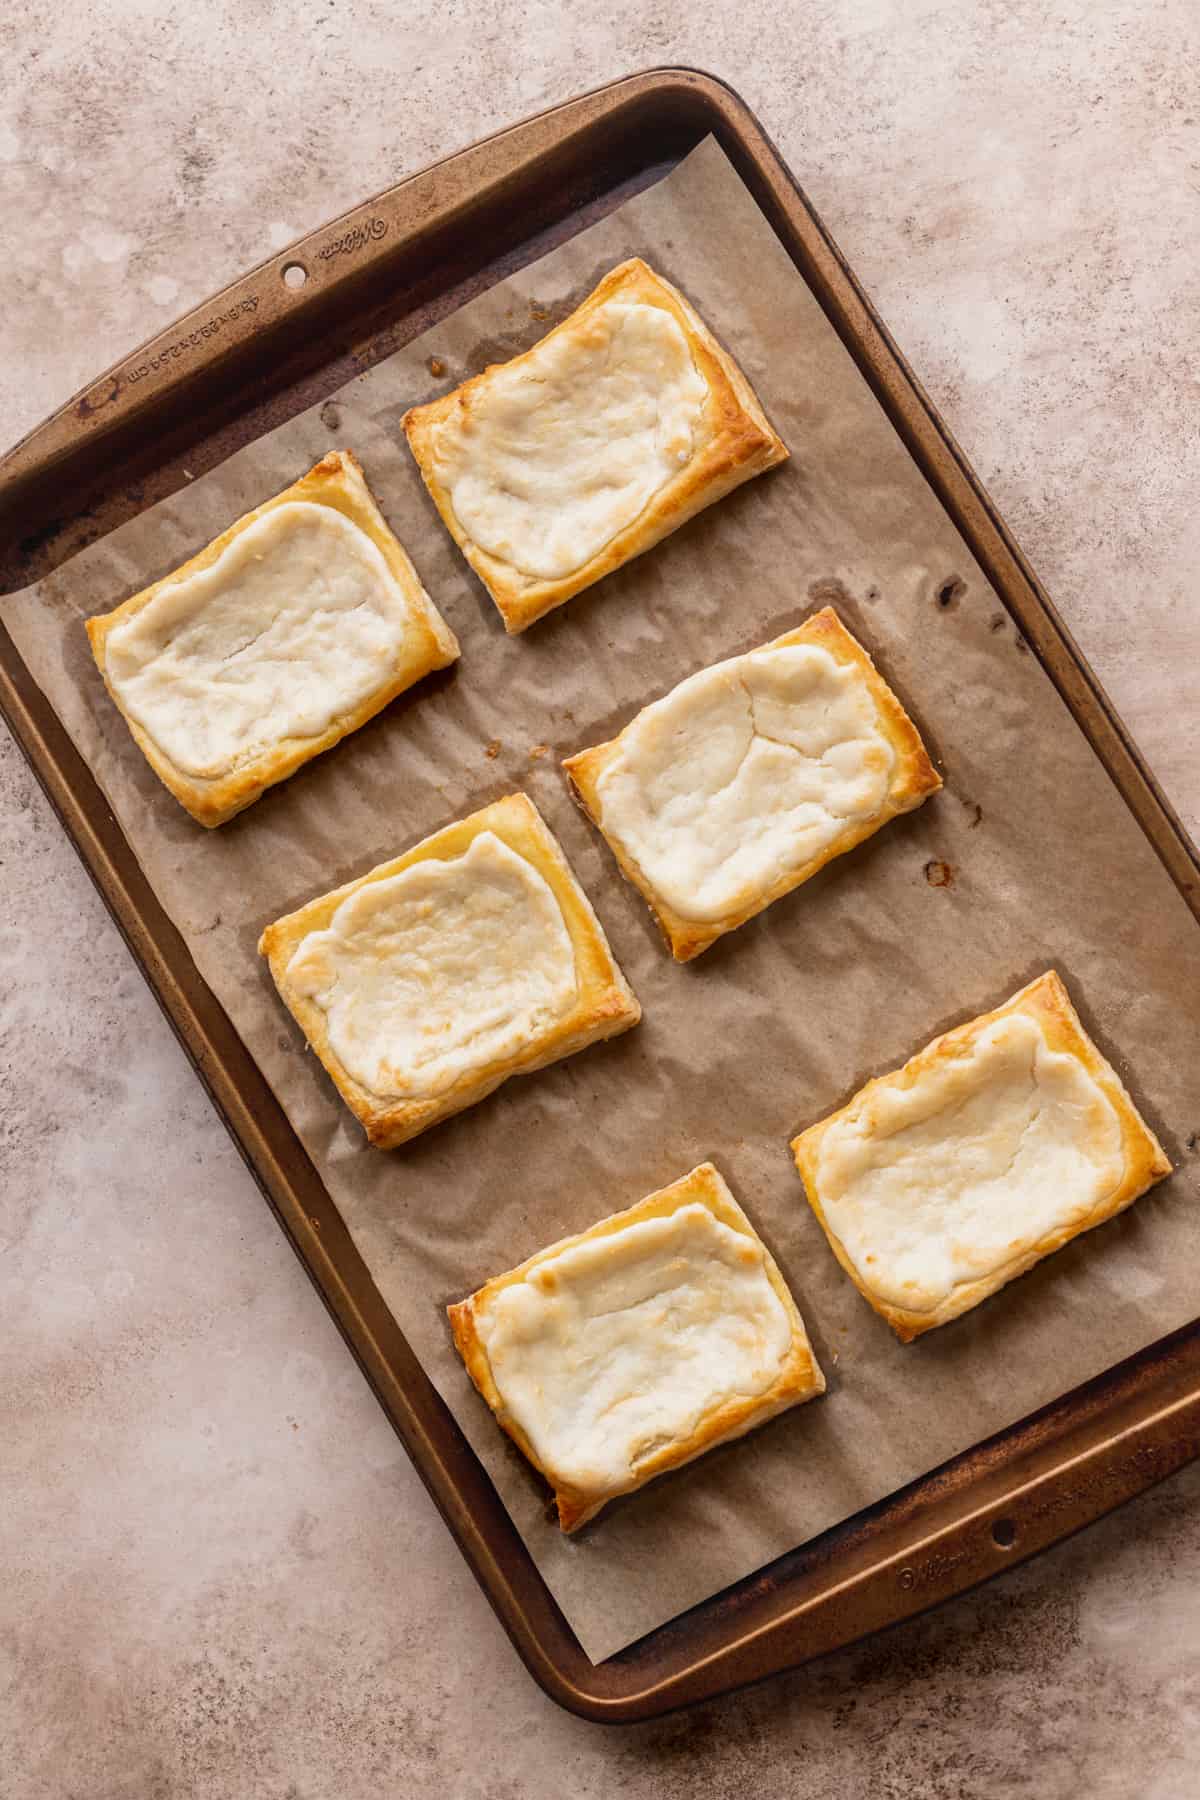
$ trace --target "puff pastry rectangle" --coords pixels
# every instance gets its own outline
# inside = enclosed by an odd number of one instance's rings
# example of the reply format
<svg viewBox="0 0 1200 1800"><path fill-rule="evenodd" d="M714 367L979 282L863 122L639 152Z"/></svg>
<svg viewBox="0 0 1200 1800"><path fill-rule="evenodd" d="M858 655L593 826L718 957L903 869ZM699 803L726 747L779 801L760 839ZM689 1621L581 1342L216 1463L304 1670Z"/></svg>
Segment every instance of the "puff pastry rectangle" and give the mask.
<svg viewBox="0 0 1200 1800"><path fill-rule="evenodd" d="M935 1039L896 1072L869 1082L843 1109L799 1135L791 1145L810 1200L838 1260L861 1293L905 1342L958 1316L1083 1232L1113 1217L1171 1171L1171 1164L1113 1069L1087 1035L1058 974L1051 970L995 1010Z"/></svg>
<svg viewBox="0 0 1200 1800"><path fill-rule="evenodd" d="M509 633L517 632L647 549L705 507L788 455L742 372L679 291L636 257L614 268L571 315L524 355L490 368L439 399L410 410L403 421L412 453L444 523L494 600Z"/></svg>
<svg viewBox="0 0 1200 1800"><path fill-rule="evenodd" d="M560 1524L569 1533L596 1515L606 1503L824 1390L825 1384L794 1301L772 1258L717 1170L706 1162L670 1186L533 1256L448 1310L455 1343L476 1386L502 1426L554 1488Z"/></svg>
<svg viewBox="0 0 1200 1800"><path fill-rule="evenodd" d="M293 485L242 517L189 561L109 613L86 621L93 654L112 698L156 774L200 825L219 826L308 761L363 724L415 681L457 659L459 646L422 587L410 560L384 520L352 453L332 452Z"/></svg>
<svg viewBox="0 0 1200 1800"><path fill-rule="evenodd" d="M637 1024L641 1009L609 949L603 930L553 835L527 796L515 793L445 828L405 853L272 924L259 941L281 996L373 1145L390 1149L483 1098L510 1076L542 1067Z"/></svg>
<svg viewBox="0 0 1200 1800"><path fill-rule="evenodd" d="M649 901L676 960L687 961L904 812L914 809L942 785L914 725L867 655L831 608L824 608L800 626L758 649L700 671L637 715L615 739L572 756L564 764L590 816L609 842L624 875Z"/></svg>

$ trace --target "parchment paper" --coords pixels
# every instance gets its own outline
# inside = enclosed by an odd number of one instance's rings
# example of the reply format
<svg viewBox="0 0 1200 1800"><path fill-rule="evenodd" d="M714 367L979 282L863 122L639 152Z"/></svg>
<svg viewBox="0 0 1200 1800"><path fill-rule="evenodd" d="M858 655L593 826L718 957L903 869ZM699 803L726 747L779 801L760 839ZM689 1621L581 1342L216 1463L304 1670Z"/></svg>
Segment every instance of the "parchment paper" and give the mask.
<svg viewBox="0 0 1200 1800"><path fill-rule="evenodd" d="M1186 1142L1200 1127L1194 1023L1200 1014L1200 932L723 154L707 141L664 181L340 391L98 544L4 609L16 642L100 781L167 910L285 1106L397 1319L480 1455L586 1652L596 1660L1195 1316L1200 1288L1196 1160ZM453 1355L443 1306L542 1246L633 1201L711 1155L763 1233L795 1291L829 1380L829 1394L621 1503L573 1542L548 1521L545 1488L499 1431ZM278 1000L254 944L266 922L403 849L446 822L518 787L530 792L565 847L646 1010L636 1031L523 1080L396 1153L371 1151ZM805 1201L787 1139L944 1028L989 1007L1054 964L1181 1169L1172 1180L963 1319L902 1348L842 1276ZM535 341L618 260L639 252L683 288L746 369L794 456L519 638L510 639L428 503L397 426L402 410ZM463 659L214 834L193 825L144 764L93 669L80 622L173 568L230 521L339 445L357 450L380 502L463 645ZM557 759L610 734L690 671L778 634L829 599L877 657L944 766L946 790L685 968L672 964L641 902L570 799Z"/></svg>

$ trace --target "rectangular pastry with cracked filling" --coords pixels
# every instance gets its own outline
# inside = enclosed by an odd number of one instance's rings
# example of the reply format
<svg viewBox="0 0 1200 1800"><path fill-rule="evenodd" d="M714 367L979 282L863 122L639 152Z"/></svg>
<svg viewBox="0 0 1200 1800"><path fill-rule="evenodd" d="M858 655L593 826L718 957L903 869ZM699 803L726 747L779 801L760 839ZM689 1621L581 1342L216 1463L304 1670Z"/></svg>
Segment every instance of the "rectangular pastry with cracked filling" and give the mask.
<svg viewBox="0 0 1200 1800"><path fill-rule="evenodd" d="M639 713L615 739L572 756L564 764L591 818L606 838L624 875L650 903L676 960L688 961L902 813L912 810L942 786L914 725L861 646L828 606L770 644L700 671Z"/></svg>
<svg viewBox="0 0 1200 1800"><path fill-rule="evenodd" d="M637 257L615 267L573 313L526 353L487 370L433 402L410 409L403 421L410 448L443 521L494 601L509 633L516 633L658 542L696 513L788 455L743 373L680 292Z"/></svg>
<svg viewBox="0 0 1200 1800"><path fill-rule="evenodd" d="M435 833L407 852L270 925L259 940L279 993L372 1144L391 1149L489 1094L511 1075L533 1071L637 1024L642 1011L609 949L602 927L556 841L531 801L518 792Z"/></svg>
<svg viewBox="0 0 1200 1800"><path fill-rule="evenodd" d="M634 1205L536 1254L448 1310L456 1345L475 1385L504 1429L553 1487L562 1530L575 1531L611 1501L826 1389L796 1304L775 1263L714 1165L707 1163Z"/></svg>
<svg viewBox="0 0 1200 1800"><path fill-rule="evenodd" d="M1112 1067L1087 1036L1059 974L1050 970L996 1009L936 1038L895 1073L870 1081L844 1108L797 1136L791 1146L810 1201L837 1258L860 1292L906 1342L961 1315L1069 1241L1116 1215L1171 1171L1171 1164Z"/></svg>
<svg viewBox="0 0 1200 1800"><path fill-rule="evenodd" d="M243 516L189 561L109 613L86 621L93 654L112 698L155 773L200 825L217 827L255 801L264 791L362 725L421 677L456 660L460 649L377 506L357 460L349 451L335 451L283 492Z"/></svg>

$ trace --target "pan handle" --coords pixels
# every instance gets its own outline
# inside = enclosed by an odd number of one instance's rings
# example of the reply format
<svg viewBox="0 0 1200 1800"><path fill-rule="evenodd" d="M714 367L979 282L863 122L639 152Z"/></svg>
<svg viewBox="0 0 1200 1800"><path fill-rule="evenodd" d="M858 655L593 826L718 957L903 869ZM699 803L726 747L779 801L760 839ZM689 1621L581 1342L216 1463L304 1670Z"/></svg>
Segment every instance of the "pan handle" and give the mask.
<svg viewBox="0 0 1200 1800"><path fill-rule="evenodd" d="M348 278L363 284L383 273L406 243L463 224L468 214L493 206L505 187L537 156L561 157L568 139L603 122L616 126L647 99L662 107L664 75L695 101L692 87L713 85L697 72L682 70L644 72L582 96L487 138L421 171L282 250L171 325L95 379L0 458L0 503L7 514L27 485L41 481L88 440L89 450L185 388L192 378L232 358L267 328L301 324L306 313L317 313L324 297Z"/></svg>

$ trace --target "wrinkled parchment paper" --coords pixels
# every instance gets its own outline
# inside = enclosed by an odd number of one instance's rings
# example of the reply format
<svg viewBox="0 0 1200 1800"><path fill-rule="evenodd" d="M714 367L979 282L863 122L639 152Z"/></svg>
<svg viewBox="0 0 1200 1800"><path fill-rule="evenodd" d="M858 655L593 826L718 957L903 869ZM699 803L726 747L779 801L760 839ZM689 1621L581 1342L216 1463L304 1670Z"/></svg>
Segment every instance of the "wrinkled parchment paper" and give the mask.
<svg viewBox="0 0 1200 1800"><path fill-rule="evenodd" d="M284 1104L398 1321L480 1455L586 1652L596 1660L1188 1320L1200 1309L1200 1219L1190 1135L1200 1128L1195 1026L1200 1014L1200 931L726 159L707 141L665 180L301 416L90 548L4 610L19 647L100 781L168 912ZM573 1542L547 1520L546 1489L496 1427L453 1354L443 1308L495 1273L679 1176L706 1156L715 1159L775 1253L797 1297L830 1383L828 1394L617 1505ZM397 1153L371 1151L278 1000L254 945L263 925L506 791L526 789L559 835L646 1010L640 1028L502 1091ZM965 1318L902 1348L842 1276L805 1201L787 1139L944 1028L988 1008L1053 964L1180 1167L1174 1179ZM402 411L540 338L618 260L638 252L680 285L746 369L793 456L517 639L510 639L429 504L398 429ZM142 761L93 668L81 623L180 563L238 515L340 445L359 453L377 498L462 643L463 657L215 834L193 825ZM673 964L640 901L569 797L558 759L606 737L692 670L778 634L830 599L881 663L943 766L947 789L685 968Z"/></svg>

